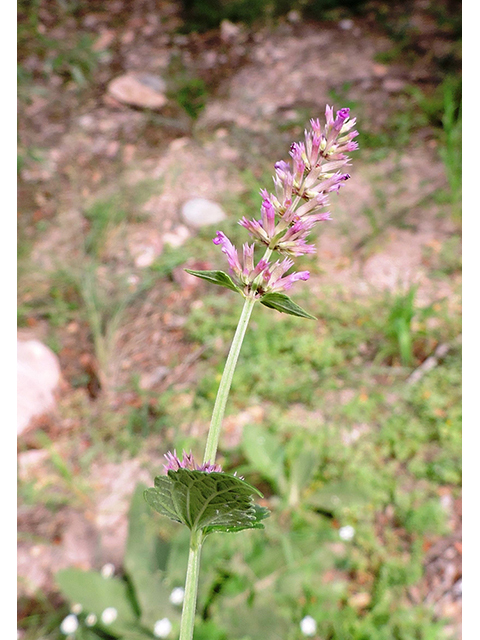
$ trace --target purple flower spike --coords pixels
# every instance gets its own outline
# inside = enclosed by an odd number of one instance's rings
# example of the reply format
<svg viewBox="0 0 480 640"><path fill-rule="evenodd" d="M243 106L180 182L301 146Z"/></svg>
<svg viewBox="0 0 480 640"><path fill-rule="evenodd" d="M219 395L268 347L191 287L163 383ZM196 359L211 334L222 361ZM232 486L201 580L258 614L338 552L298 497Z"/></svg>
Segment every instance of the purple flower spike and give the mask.
<svg viewBox="0 0 480 640"><path fill-rule="evenodd" d="M279 291L289 288L295 281L308 278L308 272L294 273L288 276L283 275L294 263L284 262L267 263L274 251L285 257L296 257L315 252L315 245L307 242L310 232L318 223L331 219L328 210L330 194L338 192L350 175L341 171L349 162L350 158L346 154L359 148L354 138L359 134L354 128L357 119L350 119L350 108L341 108L335 113L333 107L326 105L324 125L317 119L310 119L310 129L305 131L305 142L293 142L289 151L291 162L279 161L275 164L274 193L269 193L266 188L260 190L262 201L259 220L242 217L239 224L245 228L256 242L267 247L266 257L255 266L254 255L254 245L244 245L243 260L239 260L237 251L225 235L219 232L214 240L226 255L237 284L242 287L244 297L257 296L269 291Z"/></svg>
<svg viewBox="0 0 480 640"><path fill-rule="evenodd" d="M203 471L208 473L215 472L222 472L221 466L216 464L211 464L208 462L199 465L195 463L192 453L187 454L184 450L182 460L178 459L175 450L174 453L169 452L164 456L168 462L164 466L165 471L168 472L169 470L176 471L183 468L184 469Z"/></svg>

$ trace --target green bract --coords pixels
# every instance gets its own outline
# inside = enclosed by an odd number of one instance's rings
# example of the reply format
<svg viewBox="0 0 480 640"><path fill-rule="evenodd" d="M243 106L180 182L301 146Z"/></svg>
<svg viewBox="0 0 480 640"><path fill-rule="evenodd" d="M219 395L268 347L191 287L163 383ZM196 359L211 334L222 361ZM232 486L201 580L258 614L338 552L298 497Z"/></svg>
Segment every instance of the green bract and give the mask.
<svg viewBox="0 0 480 640"><path fill-rule="evenodd" d="M276 292L264 294L260 300L262 304L270 308L272 308L280 312L296 316L315 320L316 318L304 310L294 302L285 294Z"/></svg>
<svg viewBox="0 0 480 640"><path fill-rule="evenodd" d="M153 509L175 521L184 524L193 531L202 531L206 535L214 531L229 532L236 532L244 529L263 528L261 521L267 517L268 510L255 504L253 500L253 493L261 495L259 491L238 477L221 472L208 472L184 469L175 471L169 470L168 475L155 477L155 487L146 490L144 495L147 502Z"/></svg>
<svg viewBox="0 0 480 640"><path fill-rule="evenodd" d="M220 270L195 270L185 269L186 272L197 277L201 278L218 285L223 286L237 292L240 292L240 289L235 284L231 277L226 273Z"/></svg>

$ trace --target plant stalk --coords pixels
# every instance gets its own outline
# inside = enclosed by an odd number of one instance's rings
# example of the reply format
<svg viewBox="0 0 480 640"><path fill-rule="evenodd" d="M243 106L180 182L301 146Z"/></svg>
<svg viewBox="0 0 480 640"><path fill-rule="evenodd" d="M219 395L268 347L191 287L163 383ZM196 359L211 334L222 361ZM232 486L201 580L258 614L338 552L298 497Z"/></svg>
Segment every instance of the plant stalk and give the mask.
<svg viewBox="0 0 480 640"><path fill-rule="evenodd" d="M203 536L202 532L191 530L190 546L187 569L184 598L180 627L179 640L192 640L194 628L197 596L201 550L203 540Z"/></svg>
<svg viewBox="0 0 480 640"><path fill-rule="evenodd" d="M233 340L229 352L220 383L214 407L204 455L204 462L214 463L216 456L221 426L234 372L250 317L255 303L255 298L246 298Z"/></svg>

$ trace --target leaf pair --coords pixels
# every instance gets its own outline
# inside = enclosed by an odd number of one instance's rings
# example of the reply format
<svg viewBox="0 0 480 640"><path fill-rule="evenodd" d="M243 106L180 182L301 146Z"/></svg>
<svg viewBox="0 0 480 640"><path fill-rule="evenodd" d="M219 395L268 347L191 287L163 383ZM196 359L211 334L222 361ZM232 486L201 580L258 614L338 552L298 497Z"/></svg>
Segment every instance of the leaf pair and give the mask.
<svg viewBox="0 0 480 640"><path fill-rule="evenodd" d="M312 319L316 319L294 302L285 294L277 292L263 294L259 301L265 306L287 314ZM187 273L232 290L241 293L241 289L237 286L229 275L223 271L217 270L206 271L185 269Z"/></svg>
<svg viewBox="0 0 480 640"><path fill-rule="evenodd" d="M146 490L144 494L146 501L153 509L175 521L182 523L193 531L202 531L205 536L213 531L234 532L246 529L263 528L262 520L268 516L268 510L255 504L253 500L253 494L261 495L257 490L239 477L221 472L211 472L183 469L170 470L166 476L155 477L155 487Z"/></svg>

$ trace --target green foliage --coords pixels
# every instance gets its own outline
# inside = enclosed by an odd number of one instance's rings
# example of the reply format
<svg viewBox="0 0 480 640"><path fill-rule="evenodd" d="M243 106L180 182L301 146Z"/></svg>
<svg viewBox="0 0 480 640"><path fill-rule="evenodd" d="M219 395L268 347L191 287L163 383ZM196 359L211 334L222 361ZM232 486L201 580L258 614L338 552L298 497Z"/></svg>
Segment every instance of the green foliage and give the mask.
<svg viewBox="0 0 480 640"><path fill-rule="evenodd" d="M390 359L394 362L399 361L405 368L414 365L414 350L415 344L419 344L422 338L426 337L425 329L420 330L421 324L415 331L413 323L416 318L420 323L433 314L431 307L418 309L415 304L415 299L417 287L413 286L407 292L395 295L388 303L390 307L382 329L387 340L377 354L377 359Z"/></svg>
<svg viewBox="0 0 480 640"><path fill-rule="evenodd" d="M166 616L178 630L180 615L180 609L169 602L171 586L166 575L167 562L171 546L158 536L158 524L153 520L151 512L143 498L145 487L139 484L133 494L129 515L129 530L124 565L126 573L124 577L105 577L96 572L72 568L59 571L56 575L56 581L64 597L72 604L80 604L83 612L79 616L79 636L95 639L112 637L127 640L150 640L154 637L152 631L156 621ZM112 606L117 612L116 619L109 623L102 621L102 613ZM93 612L98 620L88 629L85 621L86 617Z"/></svg>
<svg viewBox="0 0 480 640"><path fill-rule="evenodd" d="M187 269L185 271L190 274L200 278L206 280L211 283L228 288L236 292L240 291L239 287L237 287L229 275L222 271L214 270L216 271L202 271Z"/></svg>
<svg viewBox="0 0 480 640"><path fill-rule="evenodd" d="M85 239L85 250L88 255L97 258L101 257L109 232L127 222L138 222L143 219L139 212L139 207L148 197L152 191L153 185L150 181L144 181L133 190L122 188L108 198L97 200L84 210L83 214L89 226Z"/></svg>
<svg viewBox="0 0 480 640"><path fill-rule="evenodd" d="M461 104L461 83L453 79L448 78L443 87L444 91L443 100L443 113L442 122L444 134L444 146L441 148L440 153L445 165L446 173L453 199L458 204L460 204L462 183L462 127Z"/></svg>
<svg viewBox="0 0 480 640"><path fill-rule="evenodd" d="M112 577L106 578L94 571L85 571L74 568L59 571L56 575L56 581L61 591L71 603L80 603L85 611L95 614L99 620L97 624L100 630L109 632L116 637L127 636L129 632L134 630L135 623L137 618L132 600L130 596L127 583L119 578ZM101 618L103 611L110 607L116 608L117 618L108 626L102 623Z"/></svg>
<svg viewBox="0 0 480 640"><path fill-rule="evenodd" d="M286 295L281 293L267 293L261 297L260 302L265 306L286 314L315 320L316 318L304 310Z"/></svg>
<svg viewBox="0 0 480 640"><path fill-rule="evenodd" d="M208 89L206 83L202 78L187 78L180 82L175 94L175 98L178 103L193 120L197 119L203 109L205 108L208 95Z"/></svg>
<svg viewBox="0 0 480 640"><path fill-rule="evenodd" d="M167 476L156 476L155 487L145 490L145 499L153 509L175 521L183 524L193 531L201 531L205 535L215 531L233 532L254 528L264 528L260 521L267 516L267 511L260 507L256 507L252 498L253 493L259 493L256 489L238 477L218 472L207 472L183 469L169 471Z"/></svg>
<svg viewBox="0 0 480 640"><path fill-rule="evenodd" d="M168 69L169 81L169 96L173 100L181 107L192 120L197 119L206 104L209 92L209 87L204 79L198 76L194 75L192 71L187 68L179 55L174 54L171 58Z"/></svg>
<svg viewBox="0 0 480 640"><path fill-rule="evenodd" d="M183 12L185 23L182 30L187 32L194 31L204 31L217 28L224 19L234 22L241 22L251 25L256 22L262 21L274 16L278 17L285 15L292 10L301 10L305 17L311 19L325 19L333 9L357 10L367 0L309 0L305 1L281 0L224 0L182 0Z"/></svg>

